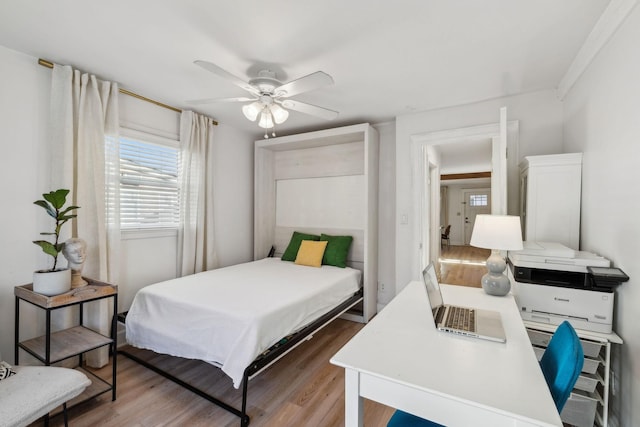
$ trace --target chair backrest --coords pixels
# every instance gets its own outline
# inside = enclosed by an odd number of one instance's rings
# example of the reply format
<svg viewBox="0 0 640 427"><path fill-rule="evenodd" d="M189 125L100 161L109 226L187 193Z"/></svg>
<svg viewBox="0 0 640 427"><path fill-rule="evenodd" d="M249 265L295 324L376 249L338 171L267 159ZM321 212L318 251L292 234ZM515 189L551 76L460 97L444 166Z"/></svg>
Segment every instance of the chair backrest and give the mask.
<svg viewBox="0 0 640 427"><path fill-rule="evenodd" d="M582 346L578 337L575 331L568 321L564 321L557 329L553 336L540 361L541 368L559 413L561 412L581 372L584 362L584 356Z"/></svg>
<svg viewBox="0 0 640 427"><path fill-rule="evenodd" d="M444 233L442 233L445 238L448 238L450 233L451 227L451 225L447 225L447 226L444 231Z"/></svg>

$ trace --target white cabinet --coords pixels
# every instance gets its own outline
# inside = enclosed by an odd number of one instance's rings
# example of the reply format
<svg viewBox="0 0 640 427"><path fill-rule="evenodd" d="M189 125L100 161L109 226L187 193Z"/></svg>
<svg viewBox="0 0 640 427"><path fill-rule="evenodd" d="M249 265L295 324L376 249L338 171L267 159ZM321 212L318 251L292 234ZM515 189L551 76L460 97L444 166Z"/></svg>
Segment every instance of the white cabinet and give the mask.
<svg viewBox="0 0 640 427"><path fill-rule="evenodd" d="M576 250L579 250L580 224L581 185L582 153L565 154L536 156L526 156L520 166L520 213L523 231L523 239L531 241L557 242Z"/></svg>
<svg viewBox="0 0 640 427"><path fill-rule="evenodd" d="M351 235L353 240L347 261L348 266L362 270L363 302L357 313L350 313L345 317L366 323L377 313L377 234L378 229L377 212L379 148L378 133L369 123L350 126L256 141L255 146L254 205L254 259L266 257L270 249L274 245L276 255L281 255L288 243L293 231L307 232L312 234Z"/></svg>
<svg viewBox="0 0 640 427"><path fill-rule="evenodd" d="M611 344L623 344L622 339L615 333L605 334L577 329L576 330L582 344L585 359L582 372L561 414L562 421L573 426L582 427L601 426L608 427L608 405L610 390L610 358ZM525 325L536 355L540 359L552 336L555 331L555 326L533 322L525 321Z"/></svg>

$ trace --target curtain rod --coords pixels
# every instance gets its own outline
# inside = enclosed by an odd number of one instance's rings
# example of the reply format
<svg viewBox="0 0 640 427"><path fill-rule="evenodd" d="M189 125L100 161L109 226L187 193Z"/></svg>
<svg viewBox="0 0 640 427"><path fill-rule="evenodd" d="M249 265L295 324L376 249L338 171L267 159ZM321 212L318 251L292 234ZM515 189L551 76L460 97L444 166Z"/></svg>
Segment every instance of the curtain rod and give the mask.
<svg viewBox="0 0 640 427"><path fill-rule="evenodd" d="M173 107L168 105L152 99L143 96L125 89L119 87L119 92L126 95L151 103L170 110L180 113L183 111L179 108ZM39 58L38 60L38 64L45 67L52 69L54 65L52 62ZM218 126L218 122L212 119L210 119L214 125Z"/></svg>

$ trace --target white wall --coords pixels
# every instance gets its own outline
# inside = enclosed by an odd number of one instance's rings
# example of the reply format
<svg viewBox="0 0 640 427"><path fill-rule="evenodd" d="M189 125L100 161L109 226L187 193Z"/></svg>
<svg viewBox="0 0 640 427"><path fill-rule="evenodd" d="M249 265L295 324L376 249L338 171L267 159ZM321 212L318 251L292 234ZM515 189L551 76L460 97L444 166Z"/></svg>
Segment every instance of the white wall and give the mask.
<svg viewBox="0 0 640 427"><path fill-rule="evenodd" d="M395 219L395 128L395 121L373 125L379 133L379 161L378 226L378 303L379 309L395 296L395 288L393 284L395 280L395 231L394 227Z"/></svg>
<svg viewBox="0 0 640 427"><path fill-rule="evenodd" d="M221 267L253 260L254 174L254 142L256 138L255 134L241 132L229 126L221 124L216 129L216 145L213 150L216 160L214 175L214 211L216 224L215 229L219 263Z"/></svg>
<svg viewBox="0 0 640 427"><path fill-rule="evenodd" d="M640 186L637 172L640 164L640 51L637 46L640 39L640 8L636 7L622 26L595 59L564 99L564 152L584 152L583 163L581 226L581 249L597 253L609 259L632 278L617 289L614 329L624 340L624 346L614 346L614 366L617 389L612 401L612 412L620 426L640 426L640 324L636 318L640 304L640 223L637 216L640 211Z"/></svg>
<svg viewBox="0 0 640 427"><path fill-rule="evenodd" d="M51 165L47 162L47 127L51 70L38 65L35 58L0 46L0 126L2 130L3 164L0 177L3 199L0 222L3 244L0 248L0 257L3 261L0 271L0 352L7 361L13 362L14 320L13 286L31 283L33 271L42 267L46 259L31 241L37 239L46 217L33 203L43 192L51 190L45 178ZM224 266L251 260L253 252L253 143L255 136L221 124L216 129L216 169L214 175L215 208L217 241L220 264ZM147 239L138 237L123 240L121 278L119 282L120 310L127 309L137 289L149 283L175 277L175 235ZM139 124L158 128L166 133L177 132L178 114L156 106L121 95L122 115ZM23 338L42 330L43 325L41 312L21 304Z"/></svg>
<svg viewBox="0 0 640 427"><path fill-rule="evenodd" d="M40 229L44 213L33 205L33 201L39 199L45 190L41 186L41 175L37 168L42 167L48 171L49 164L41 164L39 151L46 142L46 122L48 114L50 70L37 65L36 59L0 46L0 123L3 160L0 170L0 185L3 201L0 216L0 231L3 243L0 247L0 257L2 264L0 271L0 352L7 361L13 362L14 320L14 286L31 283L33 271L47 266L45 258L41 256L41 250L32 243L44 229ZM26 316L35 313L26 307L23 311Z"/></svg>
<svg viewBox="0 0 640 427"><path fill-rule="evenodd" d="M492 170L492 157L493 143L492 139L480 140L482 141L472 140L468 142L463 140L452 144L443 144L436 147L441 153L441 160L440 171L441 175L480 172L486 172Z"/></svg>
<svg viewBox="0 0 640 427"><path fill-rule="evenodd" d="M554 91L549 90L477 103L397 117L396 124L396 214L394 227L396 231L395 242L395 255L396 261L395 284L396 292L400 291L409 281L419 279L418 262L418 248L412 248L415 233L419 232L416 227L416 219L411 217L414 211L411 148L411 137L425 133L499 122L499 107L508 106L508 120L518 120L520 128L518 160L527 155L560 153L562 146L562 106ZM509 177L509 213L517 213L518 181ZM400 224L400 220L405 214L408 218L408 224ZM511 175L517 177L517 171L509 171Z"/></svg>

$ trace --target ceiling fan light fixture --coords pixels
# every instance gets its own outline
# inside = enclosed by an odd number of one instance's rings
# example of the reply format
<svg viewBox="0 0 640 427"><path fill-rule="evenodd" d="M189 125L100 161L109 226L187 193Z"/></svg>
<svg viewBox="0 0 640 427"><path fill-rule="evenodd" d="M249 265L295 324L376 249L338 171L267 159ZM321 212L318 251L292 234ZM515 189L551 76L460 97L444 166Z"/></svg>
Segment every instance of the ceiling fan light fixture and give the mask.
<svg viewBox="0 0 640 427"><path fill-rule="evenodd" d="M252 121L256 121L257 118L263 109L263 105L259 102L257 101L250 104L244 105L242 108L243 113L248 120Z"/></svg>
<svg viewBox="0 0 640 427"><path fill-rule="evenodd" d="M237 77L215 64L207 61L197 60L195 64L243 89L251 94L251 98L243 97L196 100L187 102L197 104L204 104L214 102L250 102L242 106L243 113L248 120L253 121L259 120L259 126L265 129L273 129L275 125L284 123L287 119L291 110L328 120L336 119L338 112L302 102L288 99L292 96L311 91L334 84L332 77L321 71L317 71L294 80L284 83L278 80L274 71L266 69L258 71L258 77L247 81Z"/></svg>
<svg viewBox="0 0 640 427"><path fill-rule="evenodd" d="M285 122L289 116L289 112L277 104L274 103L269 107L273 116L273 118L276 124L280 124Z"/></svg>
<svg viewBox="0 0 640 427"><path fill-rule="evenodd" d="M274 127L274 122L273 117L270 110L268 108L264 108L261 114L260 115L260 119L258 125L262 128L269 129Z"/></svg>

